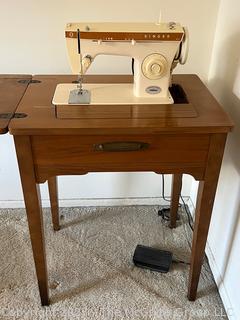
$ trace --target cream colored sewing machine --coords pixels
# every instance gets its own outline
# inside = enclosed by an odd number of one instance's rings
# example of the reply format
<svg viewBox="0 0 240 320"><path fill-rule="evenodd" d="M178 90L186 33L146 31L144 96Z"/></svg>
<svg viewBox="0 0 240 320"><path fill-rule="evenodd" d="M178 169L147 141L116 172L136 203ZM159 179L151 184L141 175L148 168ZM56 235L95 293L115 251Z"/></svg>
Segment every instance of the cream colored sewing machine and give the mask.
<svg viewBox="0 0 240 320"><path fill-rule="evenodd" d="M79 75L79 84L60 84L57 86L53 100L53 105L85 105L90 104L94 105L149 104L171 104L174 102L169 91L171 84L172 71L178 63L184 64L186 62L188 50L188 35L186 29L179 24L173 22L167 23L92 23L71 23L67 24L65 32L68 53L70 61L72 72ZM113 55L128 56L134 58L134 83L130 84L83 84L82 81L84 75L93 62L97 55Z"/></svg>

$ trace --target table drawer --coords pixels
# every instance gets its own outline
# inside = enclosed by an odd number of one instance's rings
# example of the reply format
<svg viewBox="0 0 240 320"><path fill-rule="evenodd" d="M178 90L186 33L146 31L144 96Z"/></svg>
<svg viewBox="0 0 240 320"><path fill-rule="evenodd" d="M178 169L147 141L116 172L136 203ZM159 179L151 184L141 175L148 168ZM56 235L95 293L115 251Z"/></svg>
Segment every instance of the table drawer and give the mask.
<svg viewBox="0 0 240 320"><path fill-rule="evenodd" d="M31 139L34 158L34 163L38 175L47 171L58 175L65 174L77 174L81 172L118 171L146 171L171 170L172 168L193 167L204 167L207 158L209 145L209 135L167 135L162 134L151 136L132 135L126 136L105 136L33 136Z"/></svg>

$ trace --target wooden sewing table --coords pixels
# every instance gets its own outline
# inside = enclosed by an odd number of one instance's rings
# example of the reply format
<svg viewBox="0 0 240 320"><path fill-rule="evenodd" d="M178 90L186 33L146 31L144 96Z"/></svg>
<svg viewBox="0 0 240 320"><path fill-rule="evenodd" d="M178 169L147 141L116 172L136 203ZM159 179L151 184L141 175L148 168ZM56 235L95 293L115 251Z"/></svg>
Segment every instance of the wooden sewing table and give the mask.
<svg viewBox="0 0 240 320"><path fill-rule="evenodd" d="M109 172L152 171L158 173L174 174L174 181L172 189L171 226L175 226L182 174L190 174L200 182L199 187L194 228L188 294L188 300L196 300L197 289L216 190L227 134L234 125L198 77L194 75L176 75L174 81L182 86L195 111L195 115L189 115L184 108L174 111L173 106L163 107L163 111L157 114L152 111L155 106L146 106L142 109L132 105L132 116L122 119L113 117L89 119L56 119L55 109L51 103L55 88L58 83L71 82L77 78L70 76L34 76L32 80L38 80L30 84L17 109L17 113L26 114L25 118L11 119L9 130L14 137L26 207L37 276L42 305L49 305L47 267L45 253L41 205L38 184L43 183L49 179L52 183L53 187L51 191L55 230L59 227L57 207L57 192L56 175L77 175L92 172ZM132 82L132 76L87 76L86 82Z"/></svg>

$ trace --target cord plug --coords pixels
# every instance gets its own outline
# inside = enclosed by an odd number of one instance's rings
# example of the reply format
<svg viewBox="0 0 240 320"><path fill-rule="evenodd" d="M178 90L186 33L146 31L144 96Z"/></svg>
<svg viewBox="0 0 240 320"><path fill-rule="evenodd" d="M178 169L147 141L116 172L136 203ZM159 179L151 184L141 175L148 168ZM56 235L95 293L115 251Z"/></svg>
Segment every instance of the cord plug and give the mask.
<svg viewBox="0 0 240 320"><path fill-rule="evenodd" d="M178 259L174 257L173 256L172 263L179 264L191 265L189 264L191 263L183 261Z"/></svg>
<svg viewBox="0 0 240 320"><path fill-rule="evenodd" d="M162 217L162 220L166 221L170 221L170 207L165 207L159 210L158 211L158 216ZM177 220L180 220L180 216L181 215L177 214Z"/></svg>
<svg viewBox="0 0 240 320"><path fill-rule="evenodd" d="M158 211L158 216L162 217L163 220L168 221L170 220L170 207L167 207L163 208L159 210Z"/></svg>

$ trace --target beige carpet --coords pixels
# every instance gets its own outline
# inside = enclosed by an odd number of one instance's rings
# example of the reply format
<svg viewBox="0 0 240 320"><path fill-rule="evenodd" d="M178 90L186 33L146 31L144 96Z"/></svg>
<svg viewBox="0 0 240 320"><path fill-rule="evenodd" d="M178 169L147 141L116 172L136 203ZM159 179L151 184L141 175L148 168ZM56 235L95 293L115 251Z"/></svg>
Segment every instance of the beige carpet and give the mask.
<svg viewBox="0 0 240 320"><path fill-rule="evenodd" d="M191 232L186 222L185 213L181 213L181 220L178 224L178 228L173 231L163 224L157 213L158 206L127 206L125 207L89 207L61 209L61 223L63 227L60 231L54 233L52 229L49 210L44 210L45 229L51 300L51 307L41 307L39 297L34 268L25 212L23 209L0 209L0 319L95 319L103 320L144 319L162 320L183 319L225 319L223 307L207 263L204 263L197 302L189 302L186 297L189 265L176 264L168 274L162 274L134 267L132 260L132 255L137 244L142 244L172 250L178 258L189 262L190 250Z"/></svg>

